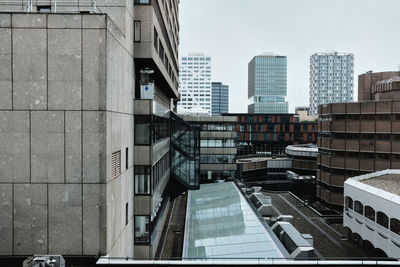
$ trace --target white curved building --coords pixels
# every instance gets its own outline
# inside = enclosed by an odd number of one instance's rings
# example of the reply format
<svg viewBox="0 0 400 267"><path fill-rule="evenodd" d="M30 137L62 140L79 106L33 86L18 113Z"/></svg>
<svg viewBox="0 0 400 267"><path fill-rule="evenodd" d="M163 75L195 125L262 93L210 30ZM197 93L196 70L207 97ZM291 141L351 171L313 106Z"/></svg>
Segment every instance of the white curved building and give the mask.
<svg viewBox="0 0 400 267"><path fill-rule="evenodd" d="M374 256L387 256L395 258L400 258L400 170L389 169L347 179L344 184L344 190L345 206L343 220L343 225L349 229L350 236L357 241L369 252Z"/></svg>

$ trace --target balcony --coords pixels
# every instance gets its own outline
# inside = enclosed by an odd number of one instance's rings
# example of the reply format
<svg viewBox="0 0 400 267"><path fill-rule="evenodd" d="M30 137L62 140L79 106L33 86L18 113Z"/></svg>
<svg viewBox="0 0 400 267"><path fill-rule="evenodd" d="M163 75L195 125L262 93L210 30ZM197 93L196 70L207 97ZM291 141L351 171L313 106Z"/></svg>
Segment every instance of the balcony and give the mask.
<svg viewBox="0 0 400 267"><path fill-rule="evenodd" d="M390 169L390 161L388 160L383 160L379 159L378 161L378 158L375 162L375 170L381 170Z"/></svg>
<svg viewBox="0 0 400 267"><path fill-rule="evenodd" d="M346 150L351 151L359 151L359 140L355 140L347 139L346 142Z"/></svg>
<svg viewBox="0 0 400 267"><path fill-rule="evenodd" d="M375 144L375 140L360 140L360 151L373 152L374 152Z"/></svg>
<svg viewBox="0 0 400 267"><path fill-rule="evenodd" d="M376 140L376 144L375 151L378 152L390 152L390 146L391 142L390 141L386 141Z"/></svg>
<svg viewBox="0 0 400 267"><path fill-rule="evenodd" d="M373 120L362 120L360 124L361 124L360 129L361 132L366 133L374 133L375 131L375 121Z"/></svg>
<svg viewBox="0 0 400 267"><path fill-rule="evenodd" d="M332 121L332 125L331 130L333 132L345 132L345 121Z"/></svg>
<svg viewBox="0 0 400 267"><path fill-rule="evenodd" d="M373 171L374 169L374 160L372 159L360 159L360 170L369 171Z"/></svg>
<svg viewBox="0 0 400 267"><path fill-rule="evenodd" d="M331 167L336 168L344 168L345 159L342 157L332 157L331 160Z"/></svg>
<svg viewBox="0 0 400 267"><path fill-rule="evenodd" d="M359 121L353 120L347 120L346 123L346 132L359 132L360 130L360 125Z"/></svg>
<svg viewBox="0 0 400 267"><path fill-rule="evenodd" d="M389 121L377 120L376 123L376 132L379 133L390 133L391 131L391 121Z"/></svg>
<svg viewBox="0 0 400 267"><path fill-rule="evenodd" d="M345 150L345 140L343 139L332 139L331 149L341 150Z"/></svg>
<svg viewBox="0 0 400 267"><path fill-rule="evenodd" d="M347 158L346 161L346 169L352 169L359 170L359 158Z"/></svg>

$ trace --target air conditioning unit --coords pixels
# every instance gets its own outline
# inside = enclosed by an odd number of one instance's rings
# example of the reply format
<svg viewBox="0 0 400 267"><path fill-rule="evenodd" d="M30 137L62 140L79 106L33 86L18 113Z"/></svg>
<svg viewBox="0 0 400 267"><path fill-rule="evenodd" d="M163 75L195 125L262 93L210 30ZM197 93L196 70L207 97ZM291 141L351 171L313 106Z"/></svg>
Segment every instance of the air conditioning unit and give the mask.
<svg viewBox="0 0 400 267"><path fill-rule="evenodd" d="M23 263L23 267L65 267L65 262L64 258L60 255L33 255L35 256L28 257Z"/></svg>

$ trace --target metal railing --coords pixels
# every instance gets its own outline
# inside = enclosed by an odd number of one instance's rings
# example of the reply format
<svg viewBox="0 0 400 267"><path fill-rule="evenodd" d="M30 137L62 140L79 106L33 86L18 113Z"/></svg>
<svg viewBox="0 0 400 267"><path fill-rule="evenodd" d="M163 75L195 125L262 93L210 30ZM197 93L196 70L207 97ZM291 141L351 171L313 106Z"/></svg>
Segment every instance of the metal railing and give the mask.
<svg viewBox="0 0 400 267"><path fill-rule="evenodd" d="M84 1L78 1L56 0L49 0L47 1L33 0L17 1L7 0L0 0L0 12L16 12L39 13L58 13L56 12L64 13L78 13L82 11L92 13L98 13L99 11L97 6L96 1L92 0ZM46 7L50 7L50 10L44 12L39 10Z"/></svg>

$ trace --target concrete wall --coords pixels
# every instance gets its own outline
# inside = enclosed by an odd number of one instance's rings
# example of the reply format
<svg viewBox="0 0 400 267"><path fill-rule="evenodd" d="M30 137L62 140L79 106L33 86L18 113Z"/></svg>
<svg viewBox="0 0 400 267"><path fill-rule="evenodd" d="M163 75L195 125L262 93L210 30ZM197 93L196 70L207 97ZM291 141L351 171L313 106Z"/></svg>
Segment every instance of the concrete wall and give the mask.
<svg viewBox="0 0 400 267"><path fill-rule="evenodd" d="M99 252L113 256L133 256L133 100L134 96L132 43L129 39L130 24L125 22L130 9L125 7L125 1L118 1L124 11L116 11L118 20L121 12L125 15L119 25L105 15L73 14L0 14L0 91L2 96L0 103L0 226L0 255L28 255L40 253L71 255L95 255ZM121 175L111 180L111 153L121 150ZM128 201L129 208L129 224L125 226L125 205ZM126 147L129 152L129 162L126 170L125 155Z"/></svg>

